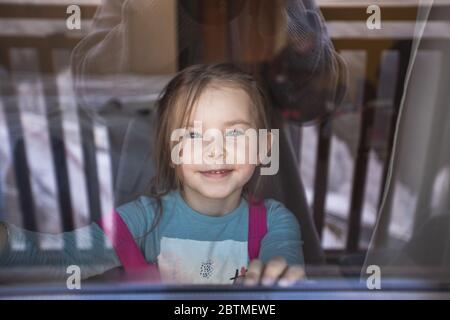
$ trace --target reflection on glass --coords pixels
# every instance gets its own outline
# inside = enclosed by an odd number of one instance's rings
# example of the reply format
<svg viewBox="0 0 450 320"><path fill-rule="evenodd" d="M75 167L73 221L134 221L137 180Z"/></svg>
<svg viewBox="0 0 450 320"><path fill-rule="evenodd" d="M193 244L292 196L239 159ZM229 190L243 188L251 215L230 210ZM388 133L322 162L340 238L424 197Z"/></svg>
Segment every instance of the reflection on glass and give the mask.
<svg viewBox="0 0 450 320"><path fill-rule="evenodd" d="M309 279L325 280L325 285L335 285L332 279L365 279L368 266L379 265L383 278L434 277L448 281L449 258L448 241L450 202L449 114L448 77L449 62L448 11L450 3L421 1L417 19L413 11L386 23L381 31L368 31L364 21L346 21L346 9L366 7L351 0L336 7L334 1L292 0L260 1L183 1L107 0L80 4L88 19L80 31L66 31L63 14L58 20L45 15L46 10L34 11L25 4L0 5L11 23L0 35L0 221L6 222L0 237L6 246L0 253L0 282L13 286L24 281L53 282L66 288L66 280L80 269L84 283L135 281L156 285L160 275L164 284L239 284L273 263L275 275L260 284L272 285L283 277L282 285L310 285ZM261 168L216 165L183 169L180 174L171 163L170 132L200 119L205 127L242 132L248 129L273 129L271 159L279 161L276 175L260 175ZM253 195L267 201L258 210L266 218L252 243L250 208ZM224 154L213 148L200 152L200 157L217 158ZM66 8L63 0L41 5L43 9ZM414 9L420 1L410 1ZM252 265L253 257L262 261Z"/></svg>

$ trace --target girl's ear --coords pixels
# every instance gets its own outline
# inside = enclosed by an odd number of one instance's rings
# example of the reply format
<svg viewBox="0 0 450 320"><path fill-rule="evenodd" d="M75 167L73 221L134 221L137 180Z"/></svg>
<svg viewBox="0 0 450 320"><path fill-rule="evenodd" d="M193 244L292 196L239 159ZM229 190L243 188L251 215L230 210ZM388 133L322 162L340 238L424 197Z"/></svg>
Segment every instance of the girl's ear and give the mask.
<svg viewBox="0 0 450 320"><path fill-rule="evenodd" d="M273 141L272 139L272 135L270 131L267 131L267 145L266 143L267 148L267 152L264 154L259 153L259 155L257 161L257 166L260 166L261 164L261 158L265 158L269 156L270 155Z"/></svg>

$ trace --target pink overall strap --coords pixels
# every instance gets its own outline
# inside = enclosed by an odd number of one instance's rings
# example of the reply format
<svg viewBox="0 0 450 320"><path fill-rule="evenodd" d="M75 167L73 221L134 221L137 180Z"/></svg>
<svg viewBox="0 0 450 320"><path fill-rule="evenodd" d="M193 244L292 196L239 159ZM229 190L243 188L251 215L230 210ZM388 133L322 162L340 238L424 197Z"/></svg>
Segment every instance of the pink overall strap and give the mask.
<svg viewBox="0 0 450 320"><path fill-rule="evenodd" d="M137 245L130 231L120 215L114 208L110 216L104 217L98 220L97 223L111 241L117 255L127 273L132 272L144 271L145 269L146 274L153 272L154 274L154 279L158 279L159 274L156 266L147 262Z"/></svg>
<svg viewBox="0 0 450 320"><path fill-rule="evenodd" d="M261 245L261 241L267 232L267 217L266 208L263 200L255 201L250 195L249 200L249 219L248 242L248 252L250 261L258 258Z"/></svg>

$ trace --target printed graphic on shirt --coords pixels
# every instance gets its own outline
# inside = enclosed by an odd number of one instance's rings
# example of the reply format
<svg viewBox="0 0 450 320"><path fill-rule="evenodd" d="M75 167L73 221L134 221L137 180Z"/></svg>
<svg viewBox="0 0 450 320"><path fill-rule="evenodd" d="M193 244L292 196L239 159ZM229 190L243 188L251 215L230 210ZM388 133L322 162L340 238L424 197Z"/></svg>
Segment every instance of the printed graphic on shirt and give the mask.
<svg viewBox="0 0 450 320"><path fill-rule="evenodd" d="M190 284L230 284L234 283L234 279L236 270L244 270L247 265L248 256L247 251L247 242L231 240L217 241L201 241L186 239L171 238L163 237L161 241L160 253L158 257L158 264L163 282L167 283Z"/></svg>
<svg viewBox="0 0 450 320"><path fill-rule="evenodd" d="M241 278L245 277L247 270L245 267L241 267L241 269L240 270L236 269L235 272L234 276L231 278L229 279L232 280L234 284L235 283Z"/></svg>
<svg viewBox="0 0 450 320"><path fill-rule="evenodd" d="M214 269L214 265L212 261L210 261L202 263L200 272L200 276L206 279L212 278L210 277L212 276Z"/></svg>

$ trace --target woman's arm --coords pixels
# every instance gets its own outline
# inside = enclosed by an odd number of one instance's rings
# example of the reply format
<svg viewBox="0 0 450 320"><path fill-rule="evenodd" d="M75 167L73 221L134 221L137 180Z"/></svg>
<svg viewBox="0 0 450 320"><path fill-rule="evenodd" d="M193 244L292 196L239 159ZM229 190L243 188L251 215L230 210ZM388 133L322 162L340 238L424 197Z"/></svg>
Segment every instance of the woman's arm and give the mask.
<svg viewBox="0 0 450 320"><path fill-rule="evenodd" d="M78 100L81 105L90 109L100 109L111 97L101 98L94 91L91 94L92 78L123 73L128 70L128 55L127 16L122 16L122 12L126 9L125 4L126 0L104 0L98 9L93 20L92 27L88 35L79 42L72 52L71 57L71 68L74 85Z"/></svg>
<svg viewBox="0 0 450 320"><path fill-rule="evenodd" d="M98 97L90 80L101 80L105 76L109 76L107 83L120 87L124 85L124 80L121 76L128 75L167 74L176 72L176 53L173 49L175 45L175 36L170 36L170 30L161 31L161 19L173 19L172 8L168 1L162 0L151 1L145 0L103 0L96 13L90 32L74 49L71 56L71 65L75 88L83 105L91 109L97 109L103 106L111 97Z"/></svg>
<svg viewBox="0 0 450 320"><path fill-rule="evenodd" d="M3 231L0 231L0 236L3 240L4 247L0 252L0 282L48 280L61 280L65 281L68 277L67 268L74 265L80 268L82 280L97 275L122 265L114 250L110 240L96 222L88 226L60 234L50 234L27 231L10 224L3 224ZM148 233L153 222L153 211L152 203L149 198L142 197L134 201L129 202L117 208L117 212L120 214L134 238L138 246L148 261L156 261L157 236L155 232ZM43 241L47 243L63 243L63 248L55 250L46 250L40 246ZM8 239L4 238L7 233Z"/></svg>
<svg viewBox="0 0 450 320"><path fill-rule="evenodd" d="M69 266L78 266L81 272L80 277L84 279L100 274L115 267L120 266L120 262L109 244L102 230L94 223L90 225L73 231L60 234L50 234L27 231L10 224L2 224L0 235L2 248L0 252L0 282L23 281L66 280L68 276L67 270ZM41 244L43 241L50 243L63 243L63 248L50 250L42 248Z"/></svg>

